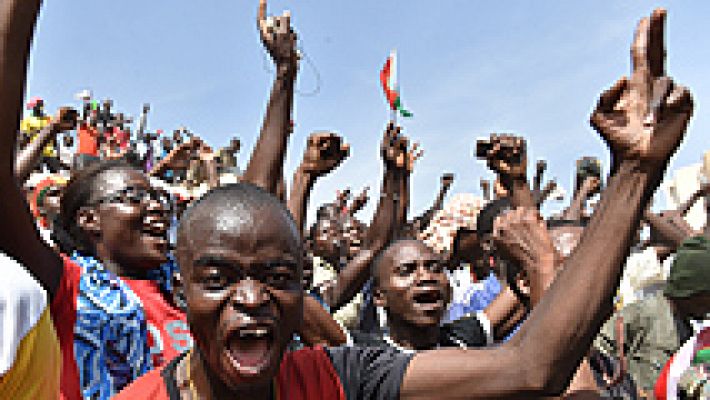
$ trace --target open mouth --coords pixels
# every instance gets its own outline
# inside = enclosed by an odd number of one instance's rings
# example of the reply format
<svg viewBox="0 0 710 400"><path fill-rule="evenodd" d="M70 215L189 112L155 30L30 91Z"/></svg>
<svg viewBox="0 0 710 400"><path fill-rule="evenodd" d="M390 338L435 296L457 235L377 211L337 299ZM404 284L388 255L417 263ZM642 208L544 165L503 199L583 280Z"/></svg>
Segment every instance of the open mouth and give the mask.
<svg viewBox="0 0 710 400"><path fill-rule="evenodd" d="M268 326L251 326L238 329L230 335L227 342L226 355L231 365L243 375L253 375L258 373L265 367L269 360L275 339L275 335L273 329Z"/></svg>
<svg viewBox="0 0 710 400"><path fill-rule="evenodd" d="M436 309L443 308L444 304L444 300L443 295L441 291L432 289L433 290L422 290L415 293L413 297L413 301L415 308L427 310L431 310Z"/></svg>
<svg viewBox="0 0 710 400"><path fill-rule="evenodd" d="M160 221L156 221L154 220L150 222L143 225L142 232L145 235L158 240L167 242L168 236L168 228L167 223Z"/></svg>

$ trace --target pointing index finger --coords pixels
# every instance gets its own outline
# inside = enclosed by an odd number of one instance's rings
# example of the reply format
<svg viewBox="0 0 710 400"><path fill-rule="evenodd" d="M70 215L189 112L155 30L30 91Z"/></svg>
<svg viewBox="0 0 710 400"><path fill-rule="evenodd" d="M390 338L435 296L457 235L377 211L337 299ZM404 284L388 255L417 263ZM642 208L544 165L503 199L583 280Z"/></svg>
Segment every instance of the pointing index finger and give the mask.
<svg viewBox="0 0 710 400"><path fill-rule="evenodd" d="M644 75L649 73L648 52L649 38L650 24L650 20L648 17L644 17L639 23L635 32L633 43L631 48L632 70L632 75Z"/></svg>

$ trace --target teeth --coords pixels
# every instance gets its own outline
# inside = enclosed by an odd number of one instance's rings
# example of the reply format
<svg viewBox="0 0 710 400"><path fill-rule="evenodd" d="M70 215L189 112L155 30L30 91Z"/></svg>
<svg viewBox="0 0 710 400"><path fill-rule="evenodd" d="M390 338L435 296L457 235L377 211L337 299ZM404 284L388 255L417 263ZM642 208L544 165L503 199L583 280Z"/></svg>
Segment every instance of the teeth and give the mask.
<svg viewBox="0 0 710 400"><path fill-rule="evenodd" d="M265 336L268 334L268 330L264 328L257 328L255 329L248 329L240 330L239 334L240 338L248 338L246 337L255 338L260 338Z"/></svg>

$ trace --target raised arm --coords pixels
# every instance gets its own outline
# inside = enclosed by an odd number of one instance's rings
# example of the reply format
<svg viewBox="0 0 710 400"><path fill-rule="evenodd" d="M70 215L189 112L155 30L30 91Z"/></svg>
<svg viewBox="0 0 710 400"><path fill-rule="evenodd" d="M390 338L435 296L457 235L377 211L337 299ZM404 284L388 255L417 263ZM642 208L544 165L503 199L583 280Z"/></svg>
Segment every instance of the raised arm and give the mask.
<svg viewBox="0 0 710 400"><path fill-rule="evenodd" d="M601 182L596 176L587 176L579 189L574 195L569 207L563 212L563 219L574 221L582 220L588 199L599 191L601 186Z"/></svg>
<svg viewBox="0 0 710 400"><path fill-rule="evenodd" d="M489 168L498 174L498 181L510 195L511 199L511 203L513 207L535 207L536 205L534 197L529 185L527 177L527 158L526 141L521 137L509 135L500 135L492 134L489 140L479 140L477 143L477 156L486 160Z"/></svg>
<svg viewBox="0 0 710 400"><path fill-rule="evenodd" d="M276 65L276 75L261 131L243 176L243 180L261 187L272 193L276 193L278 184L282 179L284 161L288 138L292 130L291 116L293 103L294 86L298 67L298 57L296 47L296 34L290 26L290 14L287 10L281 17L266 17L266 0L260 0L257 22L262 42Z"/></svg>
<svg viewBox="0 0 710 400"><path fill-rule="evenodd" d="M398 199L397 218L397 224L396 228L397 232L401 232L407 227L408 221L408 212L410 204L410 178L416 161L423 156L424 151L419 148L419 143L414 143L410 148L407 137L400 137L400 146L408 150L404 155L406 168L402 169L399 174L398 184L399 186L398 192L399 194Z"/></svg>
<svg viewBox="0 0 710 400"><path fill-rule="evenodd" d="M60 133L74 129L76 127L78 115L75 109L67 108L61 108L57 116L46 126L40 130L36 139L32 141L26 146L18 152L15 161L15 176L20 185L27 179L38 164L41 158L44 147Z"/></svg>
<svg viewBox="0 0 710 400"><path fill-rule="evenodd" d="M288 208L294 218L297 225L302 232L305 228L307 207L310 194L317 179L328 174L343 162L349 156L349 145L343 143L342 138L334 133L313 133L308 138L302 161L294 173L291 191L287 203Z"/></svg>
<svg viewBox="0 0 710 400"><path fill-rule="evenodd" d="M198 150L203 144L200 139L193 138L186 142L181 144L170 151L167 156L154 165L149 174L151 176L157 176L159 177L169 170L184 170L188 169L192 157L196 154Z"/></svg>
<svg viewBox="0 0 710 400"><path fill-rule="evenodd" d="M454 175L450 173L444 173L441 177L441 182L440 189L435 200L432 205L432 206L419 216L414 219L413 223L419 231L423 231L428 227L436 212L443 208L445 197L453 183Z"/></svg>
<svg viewBox="0 0 710 400"><path fill-rule="evenodd" d="M366 186L352 201L348 207L348 212L352 217L357 213L366 205L369 200L369 186Z"/></svg>
<svg viewBox="0 0 710 400"><path fill-rule="evenodd" d="M385 131L381 147L381 154L384 165L383 181L377 208L367 233L365 248L356 255L340 272L333 285L326 287L321 294L333 311L346 304L359 292L370 277L370 266L375 257L387 244L392 239L396 229L401 226L397 216L402 178L409 164L410 150L407 145L407 140L400 132L400 128L390 123Z"/></svg>
<svg viewBox="0 0 710 400"><path fill-rule="evenodd" d="M0 249L17 260L32 273L53 298L62 274L62 262L58 255L41 240L23 194L16 183L14 171L14 160L15 142L21 116L29 53L35 24L40 8L41 0L7 0L0 3L0 188L0 204L0 220L5 228L0 231Z"/></svg>
<svg viewBox="0 0 710 400"><path fill-rule="evenodd" d="M415 356L407 370L400 395L402 399L434 397L443 398L499 398L507 396L526 396L558 395L564 390L603 322L612 310L612 300L620 278L622 268L642 213L661 180L669 159L680 143L692 113L692 99L687 88L674 85L664 74L663 26L666 11L656 10L650 19L645 17L639 24L632 49L633 72L630 79L623 78L602 96L591 118L592 124L611 148L616 173L612 177L578 247L565 262L564 267L521 329L519 342L506 344L493 350L443 350L421 353ZM655 103L651 102L653 87L665 94Z"/></svg>

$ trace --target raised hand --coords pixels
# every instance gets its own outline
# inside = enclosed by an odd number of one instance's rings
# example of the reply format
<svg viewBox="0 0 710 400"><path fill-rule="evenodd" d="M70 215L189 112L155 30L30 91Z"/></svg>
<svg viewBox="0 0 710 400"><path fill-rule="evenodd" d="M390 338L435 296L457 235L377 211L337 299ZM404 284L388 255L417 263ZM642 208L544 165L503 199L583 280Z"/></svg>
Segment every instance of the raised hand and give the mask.
<svg viewBox="0 0 710 400"><path fill-rule="evenodd" d="M491 134L489 141L479 141L477 145L477 156L486 160L488 167L499 175L503 180L514 179L527 180L527 161L526 142L524 138L511 135L503 135Z"/></svg>
<svg viewBox="0 0 710 400"><path fill-rule="evenodd" d="M585 201L596 194L600 192L601 188L601 181L598 177L594 176L587 176L580 186L579 192L579 196L583 197Z"/></svg>
<svg viewBox="0 0 710 400"><path fill-rule="evenodd" d="M347 203L349 200L351 196L351 192L350 188L347 188L341 191L340 190L336 191L336 199L335 203L338 207L339 210L343 210L347 208Z"/></svg>
<svg viewBox="0 0 710 400"><path fill-rule="evenodd" d="M341 137L336 134L331 132L325 133L314 133L309 136L301 165L300 167L303 172L317 176L321 176L330 172L342 163L349 155L349 145L344 143Z"/></svg>
<svg viewBox="0 0 710 400"><path fill-rule="evenodd" d="M348 212L352 215L356 214L359 211L366 205L369 200L369 186L366 186L362 191L362 192L355 197L348 208Z"/></svg>
<svg viewBox="0 0 710 400"><path fill-rule="evenodd" d="M454 178L454 174L452 173L443 173L441 177L441 181L442 189L448 189L453 184Z"/></svg>
<svg viewBox="0 0 710 400"><path fill-rule="evenodd" d="M544 221L536 209L520 207L496 217L494 224L494 241L496 250L502 254L508 259L520 263L529 272L543 273L548 274L550 270L540 270L541 262L555 256L555 248Z"/></svg>
<svg viewBox="0 0 710 400"><path fill-rule="evenodd" d="M408 172L412 172L415 163L423 154L423 150L419 149L419 144L416 143L410 147L408 138L401 134L401 127L395 125L391 121L386 128L381 146L381 154L386 166L393 169L404 170Z"/></svg>
<svg viewBox="0 0 710 400"><path fill-rule="evenodd" d="M216 155L211 147L203 143L198 147L197 151L199 159L204 162L210 162L214 160L216 156Z"/></svg>
<svg viewBox="0 0 710 400"><path fill-rule="evenodd" d="M623 77L601 96L597 106L590 119L591 124L608 144L612 152L615 169L621 160L638 160L650 162L654 168L665 164L680 144L693 110L693 102L690 92L686 87L675 85L671 79L665 75L664 29L666 14L664 9L655 9L650 18L644 18L639 22L631 49L632 71L630 78Z"/></svg>
<svg viewBox="0 0 710 400"><path fill-rule="evenodd" d="M70 107L61 107L52 122L55 132L64 132L72 130L76 128L78 119L78 114L76 110Z"/></svg>
<svg viewBox="0 0 710 400"><path fill-rule="evenodd" d="M260 0L257 19L257 24L262 42L264 46L276 64L280 65L296 67L298 63L298 53L296 48L297 40L297 35L293 30L290 23L290 12L286 11L280 16L271 16L267 17L267 0Z"/></svg>

